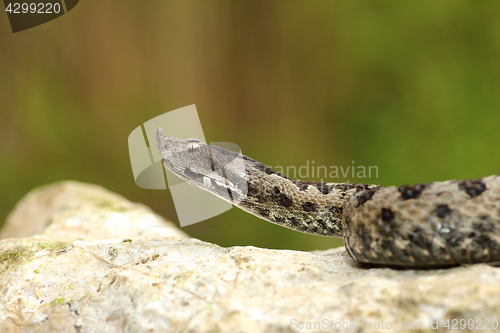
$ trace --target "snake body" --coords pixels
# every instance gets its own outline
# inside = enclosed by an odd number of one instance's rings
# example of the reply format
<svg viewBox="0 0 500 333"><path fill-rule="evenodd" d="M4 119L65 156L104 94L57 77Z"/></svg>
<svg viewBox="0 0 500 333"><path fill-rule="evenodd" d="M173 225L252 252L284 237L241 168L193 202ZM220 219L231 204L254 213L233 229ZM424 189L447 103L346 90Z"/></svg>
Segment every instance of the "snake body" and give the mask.
<svg viewBox="0 0 500 333"><path fill-rule="evenodd" d="M320 183L290 179L259 162L241 154L192 139L186 140L165 136L160 127L156 135L157 145L164 167L174 174L192 185L207 191L260 218L279 225L302 232L325 236L343 237L345 246L351 257L360 262L366 263L423 268L481 262L500 261L500 176L491 176L474 180L457 181L453 180L401 187L342 183Z"/></svg>

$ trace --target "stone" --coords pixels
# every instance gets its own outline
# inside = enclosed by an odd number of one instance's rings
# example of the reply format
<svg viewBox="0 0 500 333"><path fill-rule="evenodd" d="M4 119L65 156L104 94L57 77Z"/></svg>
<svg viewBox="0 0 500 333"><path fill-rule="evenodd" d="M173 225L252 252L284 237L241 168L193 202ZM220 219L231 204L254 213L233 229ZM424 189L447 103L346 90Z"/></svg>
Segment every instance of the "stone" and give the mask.
<svg viewBox="0 0 500 333"><path fill-rule="evenodd" d="M70 182L64 182L34 190L21 201L7 220L0 243L0 332L256 332L337 331L355 332L392 330L396 331L447 332L446 320L451 328L456 318L458 328L462 319L476 328L498 325L500 309L500 269L483 264L432 270L398 270L357 265L342 248L314 252L262 249L249 246L225 248L190 238L144 206L132 203L97 186Z"/></svg>
<svg viewBox="0 0 500 333"><path fill-rule="evenodd" d="M170 237L187 238L188 236L172 224L153 212L146 206L130 202L117 194L108 191L99 186L70 181L66 181L38 188L30 192L20 201L9 215L3 228L0 232L0 239L5 238L31 236L36 234L46 237L64 241L81 240L93 240L113 238L122 238L131 235L135 237Z"/></svg>

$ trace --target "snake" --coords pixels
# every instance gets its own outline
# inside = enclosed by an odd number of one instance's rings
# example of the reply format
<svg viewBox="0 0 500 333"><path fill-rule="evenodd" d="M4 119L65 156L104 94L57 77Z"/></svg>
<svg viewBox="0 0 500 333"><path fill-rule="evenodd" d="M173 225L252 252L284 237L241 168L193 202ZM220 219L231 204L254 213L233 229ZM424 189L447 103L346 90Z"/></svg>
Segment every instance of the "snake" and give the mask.
<svg viewBox="0 0 500 333"><path fill-rule="evenodd" d="M197 139L181 139L164 135L162 128L158 128L156 135L157 148L164 168L188 183L223 199L243 210L269 222L304 233L323 236L342 237L348 254L358 263L416 268L430 268L442 266L456 266L461 264L500 261L500 176L495 175L472 180L449 180L423 184L385 187L379 185L348 183L327 183L291 179L263 164L238 152L207 144Z"/></svg>

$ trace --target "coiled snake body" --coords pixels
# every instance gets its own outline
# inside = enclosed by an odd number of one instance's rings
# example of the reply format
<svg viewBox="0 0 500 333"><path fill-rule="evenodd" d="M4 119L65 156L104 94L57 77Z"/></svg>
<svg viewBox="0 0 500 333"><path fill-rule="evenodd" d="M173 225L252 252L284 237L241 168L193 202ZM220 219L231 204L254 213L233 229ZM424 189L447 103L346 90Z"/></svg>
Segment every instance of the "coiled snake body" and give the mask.
<svg viewBox="0 0 500 333"><path fill-rule="evenodd" d="M357 261L367 263L414 267L427 267L453 265L463 263L500 261L500 176L491 176L475 180L456 181L452 180L411 186L391 187L361 184L327 183L293 180L246 156L193 139L185 140L164 136L161 127L157 132L157 147L166 169L192 185L207 191L264 220L299 231L317 235L343 237L347 251Z"/></svg>

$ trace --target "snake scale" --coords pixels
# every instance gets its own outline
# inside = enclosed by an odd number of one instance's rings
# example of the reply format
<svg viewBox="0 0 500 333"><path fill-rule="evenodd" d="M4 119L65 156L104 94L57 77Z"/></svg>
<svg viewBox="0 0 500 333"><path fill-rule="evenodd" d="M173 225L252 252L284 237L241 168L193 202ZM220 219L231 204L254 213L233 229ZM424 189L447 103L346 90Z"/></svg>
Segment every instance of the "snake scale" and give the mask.
<svg viewBox="0 0 500 333"><path fill-rule="evenodd" d="M193 139L184 140L164 135L160 127L156 133L157 147L165 168L188 183L222 198L245 211L270 222L295 230L315 235L343 237L345 246L351 257L360 262L367 263L421 268L454 265L465 263L500 261L500 176L491 176L479 179L459 181L452 180L425 184L385 187L376 185L341 183L322 183L293 180L244 155Z"/></svg>

